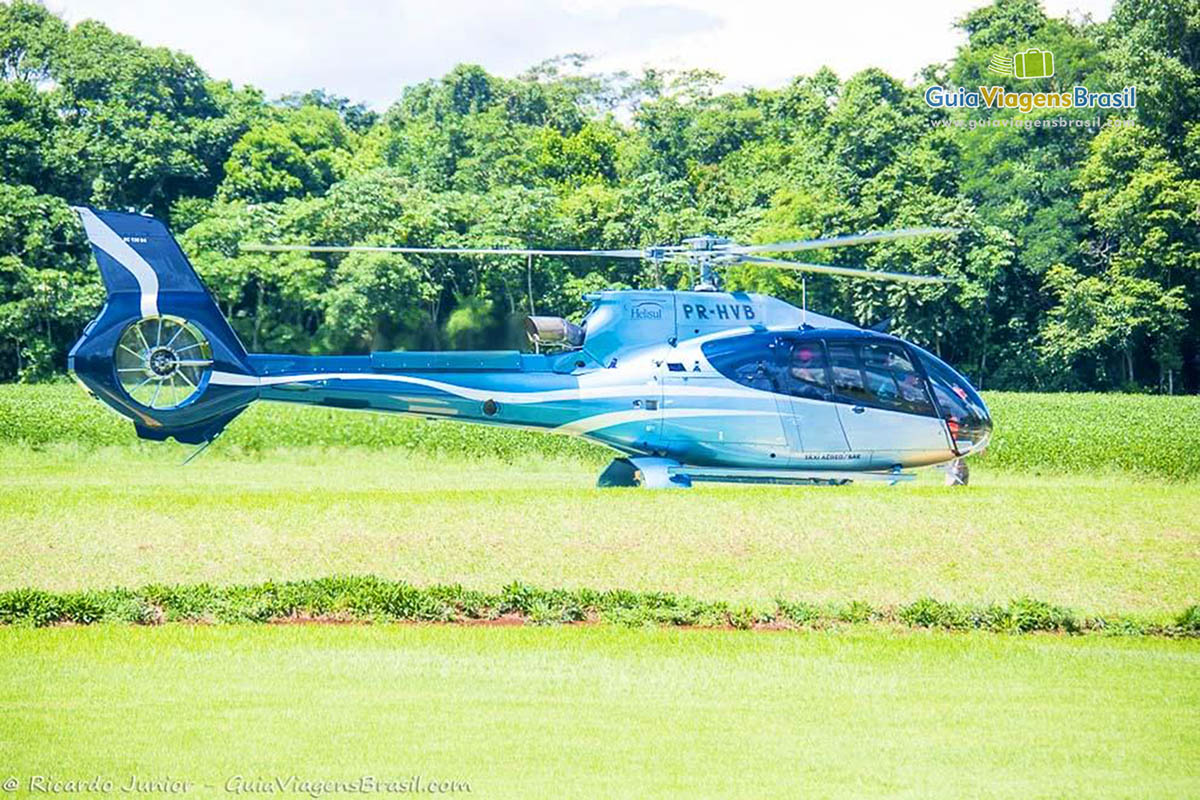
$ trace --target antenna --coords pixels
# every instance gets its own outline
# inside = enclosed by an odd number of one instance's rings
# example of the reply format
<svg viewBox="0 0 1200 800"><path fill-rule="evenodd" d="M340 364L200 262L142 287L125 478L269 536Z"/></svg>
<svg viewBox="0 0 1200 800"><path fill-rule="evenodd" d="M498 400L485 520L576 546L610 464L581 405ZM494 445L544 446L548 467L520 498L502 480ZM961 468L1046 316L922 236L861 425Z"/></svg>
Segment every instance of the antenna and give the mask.
<svg viewBox="0 0 1200 800"><path fill-rule="evenodd" d="M802 275L801 277L802 285L802 327L807 327L807 321L806 317L807 311L806 282L806 276Z"/></svg>
<svg viewBox="0 0 1200 800"><path fill-rule="evenodd" d="M533 260L534 256L530 252L527 256L527 286L529 305L529 315L536 315L534 299L532 275Z"/></svg>
<svg viewBox="0 0 1200 800"><path fill-rule="evenodd" d="M194 450L182 461L181 466L185 466L206 450L212 443L217 436L213 436L202 443Z"/></svg>

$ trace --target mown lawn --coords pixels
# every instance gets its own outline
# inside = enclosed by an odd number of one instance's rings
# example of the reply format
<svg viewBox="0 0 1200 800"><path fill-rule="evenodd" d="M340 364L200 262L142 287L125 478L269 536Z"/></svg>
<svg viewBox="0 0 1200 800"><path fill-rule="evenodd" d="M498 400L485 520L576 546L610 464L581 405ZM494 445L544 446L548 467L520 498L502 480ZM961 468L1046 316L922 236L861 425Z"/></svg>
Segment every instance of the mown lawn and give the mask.
<svg viewBox="0 0 1200 800"><path fill-rule="evenodd" d="M945 489L932 472L916 485L892 487L705 487L675 492L593 489L594 467L569 461L450 460L373 450L274 450L252 459L206 455L184 468L178 447L77 450L53 445L36 453L15 446L0 448L0 551L0 588L85 589L158 583L242 583L368 573L422 584L450 582L492 591L515 580L543 587L669 591L714 600L770 605L774 598L895 605L926 596L961 603L983 603L1030 596L1093 614L1174 615L1200 599L1200 488L1197 484L1073 476L1042 477L976 470L971 488Z"/></svg>
<svg viewBox="0 0 1200 800"><path fill-rule="evenodd" d="M593 626L459 627L402 624L306 626L170 624L160 626L0 627L0 779L93 780L191 781L191 796L262 795L273 781L465 781L477 797L1059 797L1200 797L1194 754L1200 746L1200 640L919 632L879 623L813 631L749 632ZM894 606L928 596L955 603L991 603L1027 596L1089 614L1169 619L1200 599L1200 483L1151 479L1144 473L1078 471L975 468L971 488L947 490L931 472L914 485L822 488L703 486L691 491L595 490L599 460L567 448L540 452L520 438L456 439L409 426L404 444L259 449L226 441L184 468L179 446L12 441L0 445L0 588L91 589L159 583L249 583L358 574L495 591L515 580L545 588L624 588L770 607L775 599ZM268 441L274 432L266 415L250 431Z"/></svg>
<svg viewBox="0 0 1200 800"><path fill-rule="evenodd" d="M469 628L438 626L172 626L0 630L0 762L6 775L70 778L171 778L194 781L193 796L221 796L229 778L327 780L433 778L468 782L477 797L1187 797L1200 793L1194 755L1200 747L1200 642L1189 641L853 631L768 633L606 628Z"/></svg>

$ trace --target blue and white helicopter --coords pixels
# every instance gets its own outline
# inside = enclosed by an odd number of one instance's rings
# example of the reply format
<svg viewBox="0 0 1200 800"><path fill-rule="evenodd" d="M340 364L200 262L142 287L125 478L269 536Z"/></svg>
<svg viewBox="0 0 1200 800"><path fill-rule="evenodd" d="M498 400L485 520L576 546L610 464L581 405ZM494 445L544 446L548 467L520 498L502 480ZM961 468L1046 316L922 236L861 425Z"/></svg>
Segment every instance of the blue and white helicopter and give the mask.
<svg viewBox="0 0 1200 800"><path fill-rule="evenodd" d="M528 317L525 328L536 351L378 352L360 356L248 354L166 227L152 216L77 207L107 289L107 303L70 352L70 371L91 393L128 418L142 438L205 445L255 400L400 413L582 436L613 448L619 455L600 477L599 486L689 487L694 481L798 483L909 479L907 468L954 463L986 446L993 426L984 402L965 378L934 355L902 339L799 308L767 295L721 291L716 268L729 263L753 263L858 278L929 282L942 278L780 260L761 255L957 232L928 228L749 246L710 236L646 250L571 250L243 245L245 250L278 251L433 253L686 260L699 269L700 282L692 291L616 290L588 294L592 309L578 326L558 317Z"/></svg>

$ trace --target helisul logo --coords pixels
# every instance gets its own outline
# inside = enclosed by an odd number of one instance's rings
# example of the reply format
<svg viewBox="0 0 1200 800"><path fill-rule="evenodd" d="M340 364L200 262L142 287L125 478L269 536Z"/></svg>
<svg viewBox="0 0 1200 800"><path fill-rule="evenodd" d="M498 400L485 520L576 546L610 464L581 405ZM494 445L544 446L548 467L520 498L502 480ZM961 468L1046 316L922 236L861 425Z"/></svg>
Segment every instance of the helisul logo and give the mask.
<svg viewBox="0 0 1200 800"><path fill-rule="evenodd" d="M631 319L636 320L660 320L662 317L662 305L658 303L650 301L645 301L636 304L631 309Z"/></svg>

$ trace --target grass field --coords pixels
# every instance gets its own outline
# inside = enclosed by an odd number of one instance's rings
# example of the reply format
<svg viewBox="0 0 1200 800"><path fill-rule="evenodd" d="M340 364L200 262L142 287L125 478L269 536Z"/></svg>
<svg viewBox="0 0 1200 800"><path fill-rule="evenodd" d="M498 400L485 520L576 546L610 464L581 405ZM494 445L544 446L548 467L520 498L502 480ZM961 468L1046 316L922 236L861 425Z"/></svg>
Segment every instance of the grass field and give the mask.
<svg viewBox="0 0 1200 800"><path fill-rule="evenodd" d="M1089 613L1171 615L1200 600L1200 486L1075 476L1033 478L979 469L967 491L944 488L934 472L918 485L890 487L702 487L686 492L595 490L591 465L534 459L517 466L493 460L465 462L383 451L274 451L255 460L204 456L185 467L178 465L185 450L167 445L156 449L81 451L56 446L34 453L0 447L7 474L0 490L0 589L27 586L59 590L166 583L236 583L370 573L420 584L449 582L492 591L515 580L546 587L672 591L708 599L768 605L775 598L896 604L927 596L954 602L1000 602L1027 595Z"/></svg>
<svg viewBox="0 0 1200 800"><path fill-rule="evenodd" d="M409 776L466 781L478 797L1189 797L1200 793L1194 758L1200 735L1200 642L974 634L794 633L779 634L590 628L458 628L441 626L99 627L75 629L0 629L0 765L16 776L177 778L195 781L198 796L220 796L231 776L347 781L368 774L385 781Z"/></svg>
<svg viewBox="0 0 1200 800"><path fill-rule="evenodd" d="M893 621L774 632L580 626L315 625L0 626L0 777L163 779L191 780L193 796L224 796L228 779L401 780L414 776L468 782L473 796L1200 797L1200 643L1197 639L935 632L902 628ZM931 471L913 485L829 487L702 486L687 492L593 489L605 453L575 440L321 411L295 418L268 407L253 409L212 449L184 468L185 447L132 443L127 429L57 386L0 390L0 592L23 587L65 591L163 584L242 584L367 573L420 585L453 584L493 592L515 581L550 588L669 592L763 609L783 600L895 607L921 598L980 605L1030 597L1089 614L1167 622L1200 599L1200 443L1190 406L1173 398L988 397L1012 421L1003 449L974 468L970 488L948 490ZM1130 426L1081 441L1090 425L1124 415ZM1165 414L1172 424L1150 430L1145 419ZM1169 449L1159 449L1163 429L1174 432Z"/></svg>

